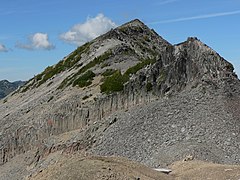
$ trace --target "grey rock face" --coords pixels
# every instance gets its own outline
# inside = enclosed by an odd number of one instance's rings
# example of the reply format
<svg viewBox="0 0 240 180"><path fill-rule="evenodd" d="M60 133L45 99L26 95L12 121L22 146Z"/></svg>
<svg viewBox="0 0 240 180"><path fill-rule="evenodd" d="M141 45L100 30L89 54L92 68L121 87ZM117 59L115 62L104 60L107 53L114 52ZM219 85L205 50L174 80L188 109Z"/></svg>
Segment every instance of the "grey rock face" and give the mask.
<svg viewBox="0 0 240 180"><path fill-rule="evenodd" d="M165 98L157 101L129 109L127 112L123 112L115 113L112 118L117 117L118 120L99 137L91 152L101 155L109 155L124 156L152 167L164 167L177 160L183 159L187 156L190 155L197 159L206 160L221 163L228 163L240 164L240 158L239 156L240 152L239 134L240 130L239 117L234 117L234 113L229 106L230 99L224 96L219 92L212 94L205 93L198 89L188 91L182 91L181 94L165 99Z"/></svg>
<svg viewBox="0 0 240 180"><path fill-rule="evenodd" d="M163 99L137 107L131 108L126 112L115 113L119 120L112 127L105 131L99 139L92 151L93 152L102 155L117 155L124 156L151 166L165 166L190 154L198 159L207 160L222 163L232 163L239 164L240 160L239 153L240 143L240 123L238 115L240 102L239 99L239 81L233 71L232 65L226 61L211 49L195 38L190 38L185 42L175 46L168 52L169 54L165 60L165 64L160 60L155 64L139 72L138 76L133 81L130 87L136 87L135 91L143 89L147 82L153 83L153 94L150 99L156 94Z"/></svg>
<svg viewBox="0 0 240 180"><path fill-rule="evenodd" d="M70 62L74 61L73 65L56 71L54 75L46 71L42 74L33 78L21 89L8 99L7 103L0 102L0 164L5 164L15 156L36 148L39 148L36 158L55 150L59 150L69 147L76 147L76 149L89 149L94 146L93 152L99 154L112 154L126 156L144 163L156 166L160 163L167 164L188 154L192 153L201 159L206 159L218 162L239 163L239 81L233 71L233 66L214 51L196 38L190 38L185 42L173 46L138 20L134 20L101 36L89 43L83 52L75 51L61 61L63 65L72 55L73 57ZM101 93L100 88L103 79L102 74L107 69L118 69L123 73L140 62L147 59L153 59L154 63L146 65L135 73L129 75L129 79L124 85L123 91L110 94ZM86 66L96 74L91 85L82 88L69 86L60 87L62 83L78 74L81 68ZM102 62L93 66L88 64L111 49L111 54ZM67 138L59 138L64 134L77 130L76 134ZM116 120L107 119L107 117L116 112L117 116ZM51 78L46 78L47 74Z"/></svg>

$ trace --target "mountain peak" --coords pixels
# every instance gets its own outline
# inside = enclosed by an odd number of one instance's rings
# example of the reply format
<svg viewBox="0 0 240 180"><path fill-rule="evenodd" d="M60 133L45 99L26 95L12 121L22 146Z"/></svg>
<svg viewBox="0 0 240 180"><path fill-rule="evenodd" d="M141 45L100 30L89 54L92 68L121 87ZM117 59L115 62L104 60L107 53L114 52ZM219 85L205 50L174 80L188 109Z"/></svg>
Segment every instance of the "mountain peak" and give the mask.
<svg viewBox="0 0 240 180"><path fill-rule="evenodd" d="M142 21L138 19L133 19L135 20L131 20L130 22L127 23L134 25L145 25Z"/></svg>
<svg viewBox="0 0 240 180"><path fill-rule="evenodd" d="M132 20L120 26L119 28L126 27L138 26L139 27L146 27L146 26L143 22L138 19L133 19L135 20Z"/></svg>
<svg viewBox="0 0 240 180"><path fill-rule="evenodd" d="M188 37L186 41L188 43L194 43L200 46L204 46L209 47L199 39L196 37Z"/></svg>
<svg viewBox="0 0 240 180"><path fill-rule="evenodd" d="M194 40L199 41L201 41L196 37L189 37L188 36L187 41L196 41Z"/></svg>
<svg viewBox="0 0 240 180"><path fill-rule="evenodd" d="M195 49L195 52L197 49L200 53L200 51L211 52L209 53L213 54L217 55L217 52L216 52L210 47L204 43L199 39L196 37L188 37L186 41L183 42L176 45L176 46L181 47L187 47L191 49Z"/></svg>

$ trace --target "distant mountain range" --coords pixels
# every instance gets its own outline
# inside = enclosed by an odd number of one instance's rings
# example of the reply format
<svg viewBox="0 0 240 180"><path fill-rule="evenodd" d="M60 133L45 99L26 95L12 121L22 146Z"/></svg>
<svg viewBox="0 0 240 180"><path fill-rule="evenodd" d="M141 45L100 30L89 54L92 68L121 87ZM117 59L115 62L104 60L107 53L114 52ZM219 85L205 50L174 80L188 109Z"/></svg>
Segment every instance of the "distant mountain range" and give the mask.
<svg viewBox="0 0 240 180"><path fill-rule="evenodd" d="M24 81L20 81L10 82L6 80L2 80L1 82L0 80L0 99L4 98L6 96L15 90L19 87L23 85L24 85L25 82Z"/></svg>

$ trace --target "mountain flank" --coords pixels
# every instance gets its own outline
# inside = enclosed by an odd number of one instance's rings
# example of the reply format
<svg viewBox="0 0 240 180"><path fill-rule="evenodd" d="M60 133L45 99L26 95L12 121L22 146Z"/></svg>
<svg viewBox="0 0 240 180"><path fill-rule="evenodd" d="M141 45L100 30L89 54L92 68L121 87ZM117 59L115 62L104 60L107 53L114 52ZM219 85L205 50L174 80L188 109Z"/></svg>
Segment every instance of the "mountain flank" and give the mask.
<svg viewBox="0 0 240 180"><path fill-rule="evenodd" d="M41 73L35 76L8 98L6 102L0 100L0 165L2 170L0 179L17 179L17 177L27 177L31 178L59 161L66 160L61 154L69 154L75 157L75 153L83 153L93 156L117 156L124 157L142 164L151 168L167 167L176 161L181 160L190 155L194 159L224 164L240 164L240 122L239 118L240 96L240 83L232 65L211 48L195 37L189 37L186 41L179 44L173 45L165 40L154 31L136 19L116 28L78 48L55 65L48 67ZM125 177L120 174L123 179L134 178L129 174ZM89 160L91 164L95 160ZM124 168L128 162L123 164Z"/></svg>
<svg viewBox="0 0 240 180"><path fill-rule="evenodd" d="M19 87L23 85L24 85L25 82L24 81L20 81L10 82L6 80L2 80L1 82L0 80L0 99L1 99L5 97L9 94L15 90Z"/></svg>

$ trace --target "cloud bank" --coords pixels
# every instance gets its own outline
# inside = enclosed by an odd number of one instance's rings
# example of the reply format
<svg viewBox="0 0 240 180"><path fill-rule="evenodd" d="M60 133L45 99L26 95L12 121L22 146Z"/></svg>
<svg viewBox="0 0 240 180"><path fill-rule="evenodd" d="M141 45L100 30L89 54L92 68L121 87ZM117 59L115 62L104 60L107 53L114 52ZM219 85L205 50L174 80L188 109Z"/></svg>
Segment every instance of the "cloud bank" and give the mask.
<svg viewBox="0 0 240 180"><path fill-rule="evenodd" d="M0 45L0 52L8 52L8 50L5 45L1 44Z"/></svg>
<svg viewBox="0 0 240 180"><path fill-rule="evenodd" d="M60 35L60 39L64 40L65 42L77 45L81 45L105 33L111 29L116 27L116 25L113 21L106 17L102 14L98 14L96 17L92 18L87 18L86 22L79 24L74 25L70 30Z"/></svg>
<svg viewBox="0 0 240 180"><path fill-rule="evenodd" d="M35 50L39 49L46 50L51 50L55 48L55 46L49 42L48 34L42 33L35 33L35 34L30 36L29 38L29 42L25 44L23 43L18 43L17 42L16 47L29 50Z"/></svg>
<svg viewBox="0 0 240 180"><path fill-rule="evenodd" d="M240 14L240 10L236 11L224 12L209 14L207 14L202 15L187 17L179 18L167 20L159 21L147 23L147 24L151 25L152 24L156 24L171 23L185 21L195 20L202 19L214 18L215 17L228 16L233 15Z"/></svg>

